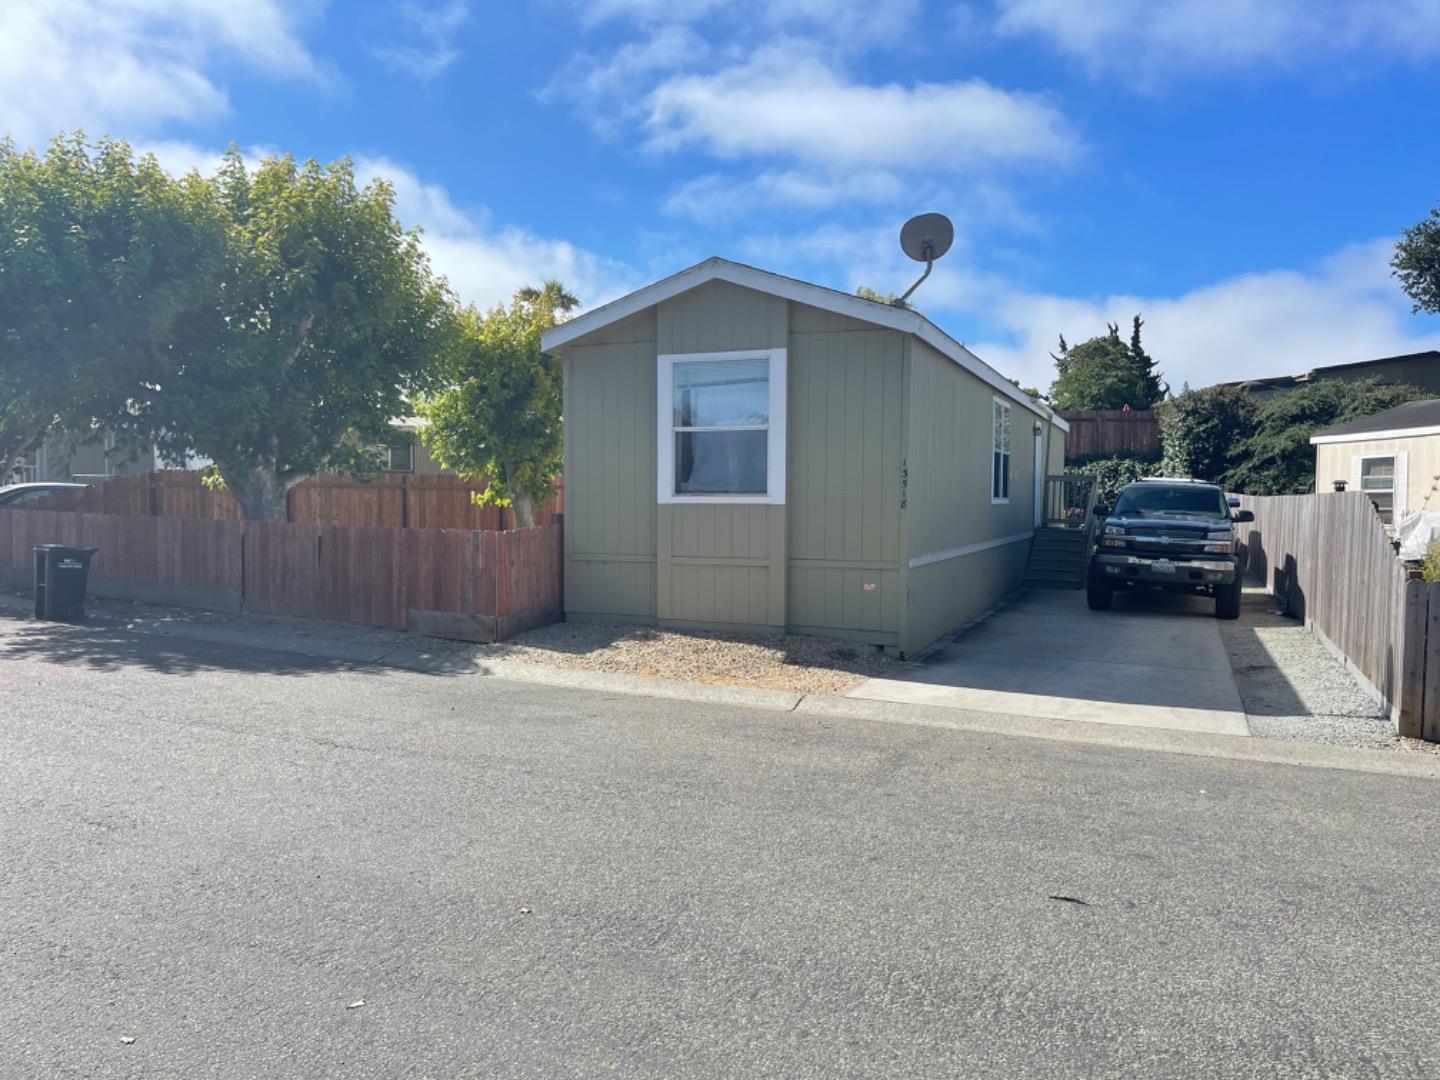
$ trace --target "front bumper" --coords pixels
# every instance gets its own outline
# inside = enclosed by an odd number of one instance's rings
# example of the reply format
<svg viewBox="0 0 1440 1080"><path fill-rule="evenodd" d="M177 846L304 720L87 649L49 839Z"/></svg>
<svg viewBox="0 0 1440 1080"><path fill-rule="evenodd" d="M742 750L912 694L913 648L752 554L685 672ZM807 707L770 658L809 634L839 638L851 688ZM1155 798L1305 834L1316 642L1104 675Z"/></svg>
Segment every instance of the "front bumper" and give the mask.
<svg viewBox="0 0 1440 1080"><path fill-rule="evenodd" d="M1169 557L1112 553L1097 553L1092 562L1092 572L1098 577L1117 582L1134 581L1149 584L1173 585L1187 587L1202 585L1230 585L1237 578L1237 563L1234 559Z"/></svg>

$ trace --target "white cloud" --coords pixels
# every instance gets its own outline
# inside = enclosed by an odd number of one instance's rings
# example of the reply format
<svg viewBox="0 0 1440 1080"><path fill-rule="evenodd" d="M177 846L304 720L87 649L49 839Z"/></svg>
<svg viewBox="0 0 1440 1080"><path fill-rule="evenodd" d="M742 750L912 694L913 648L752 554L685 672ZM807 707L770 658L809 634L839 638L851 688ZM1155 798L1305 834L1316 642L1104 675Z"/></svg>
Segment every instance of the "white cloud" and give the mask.
<svg viewBox="0 0 1440 1080"><path fill-rule="evenodd" d="M1137 312L1144 317L1147 348L1160 362L1165 377L1177 391L1184 382L1197 386L1254 377L1301 372L1320 365L1367 359L1440 347L1440 320L1414 318L1387 265L1394 240L1381 239L1344 248L1308 271L1280 269L1241 275L1173 297L1118 295L1098 300L999 290L992 295L989 306L968 309L1004 329L1010 339L973 344L975 351L997 368L1025 383L1048 387L1054 372L1050 356L1061 333L1072 343L1104 332L1107 321L1126 327Z"/></svg>
<svg viewBox="0 0 1440 1080"><path fill-rule="evenodd" d="M439 76L460 58L461 53L456 43L456 34L470 21L469 0L450 0L431 6L405 0L392 5L388 40L383 44L372 45L370 52L388 66L407 73L421 80L429 80Z"/></svg>
<svg viewBox="0 0 1440 1080"><path fill-rule="evenodd" d="M724 160L754 155L785 158L837 167L862 168L881 162L908 170L974 170L998 164L1031 164L1070 161L1079 151L1079 141L1058 109L1040 97L1002 90L978 79L955 82L875 85L848 80L822 63L769 49L749 63L707 75L676 76L660 84L649 96L648 145L659 152L696 146Z"/></svg>
<svg viewBox="0 0 1440 1080"><path fill-rule="evenodd" d="M799 207L813 210L844 206L894 203L906 195L906 183L893 172L881 169L861 171L834 173L802 170L769 171L738 179L718 174L708 174L684 183L667 197L662 207L665 213L712 225L729 223L763 210Z"/></svg>
<svg viewBox="0 0 1440 1080"><path fill-rule="evenodd" d="M253 0L243 5L224 0L38 0L9 0L0 6L0 136L9 135L22 144L42 144L58 132L83 126L92 134L145 131L167 121L192 121L224 113L228 107L226 92L205 73L205 66L218 55L280 77L327 83L333 76L306 48L299 34L304 6L278 0Z"/></svg>
<svg viewBox="0 0 1440 1080"><path fill-rule="evenodd" d="M488 210L459 208L444 187L424 182L413 170L384 158L356 158L356 176L362 183L379 176L395 187L397 218L407 226L420 226L424 231L422 242L436 270L445 276L462 300L484 308L509 300L517 288L553 277L562 280L587 308L607 302L642 284L635 272L620 262L596 254L560 238L543 237L514 225L494 225Z"/></svg>
<svg viewBox="0 0 1440 1080"><path fill-rule="evenodd" d="M1386 0L1380 3L1360 3L1353 0L1104 0L996 0L995 29L1004 36L1038 35L1096 72L1115 72L1147 82L1184 70L1232 69L1266 64L1297 65L1320 59L1371 52L1400 58L1419 59L1440 54L1440 5L1433 0Z"/></svg>
<svg viewBox="0 0 1440 1080"><path fill-rule="evenodd" d="M646 26L694 24L709 20L721 20L741 30L749 29L757 38L773 37L776 32L800 32L821 37L843 46L850 45L866 49L901 38L910 30L920 7L919 0L590 0L579 4L581 22L588 26L615 21L626 21Z"/></svg>

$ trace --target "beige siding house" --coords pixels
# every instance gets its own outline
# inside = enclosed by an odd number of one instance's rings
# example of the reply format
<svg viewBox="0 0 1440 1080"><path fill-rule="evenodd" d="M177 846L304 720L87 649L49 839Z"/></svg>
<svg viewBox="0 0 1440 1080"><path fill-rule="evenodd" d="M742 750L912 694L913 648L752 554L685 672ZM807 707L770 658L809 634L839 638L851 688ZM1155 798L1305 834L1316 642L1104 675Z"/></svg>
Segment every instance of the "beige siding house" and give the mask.
<svg viewBox="0 0 1440 1080"><path fill-rule="evenodd" d="M1374 415L1319 431L1310 440L1316 449L1316 492L1333 491L1337 483L1369 494L1387 525L1399 521L1408 513L1440 510L1440 398L1411 402Z"/></svg>
<svg viewBox="0 0 1440 1080"><path fill-rule="evenodd" d="M669 626L815 633L912 653L981 611L1020 583L1047 473L1061 471L1065 424L919 314L714 258L554 328L543 345L564 360L566 441L565 605L567 618L655 623Z"/></svg>

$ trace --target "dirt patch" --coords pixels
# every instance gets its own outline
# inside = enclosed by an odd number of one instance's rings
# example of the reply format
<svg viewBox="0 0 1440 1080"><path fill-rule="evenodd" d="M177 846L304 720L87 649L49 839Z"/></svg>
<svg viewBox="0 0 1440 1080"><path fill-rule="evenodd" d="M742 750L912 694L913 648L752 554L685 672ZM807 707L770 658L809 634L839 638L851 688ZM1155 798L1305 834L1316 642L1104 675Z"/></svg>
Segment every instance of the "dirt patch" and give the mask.
<svg viewBox="0 0 1440 1080"><path fill-rule="evenodd" d="M484 649L486 655L566 668L809 693L841 694L872 677L893 676L908 665L886 657L879 648L804 635L769 636L677 631L629 625L598 623L562 623L544 627Z"/></svg>

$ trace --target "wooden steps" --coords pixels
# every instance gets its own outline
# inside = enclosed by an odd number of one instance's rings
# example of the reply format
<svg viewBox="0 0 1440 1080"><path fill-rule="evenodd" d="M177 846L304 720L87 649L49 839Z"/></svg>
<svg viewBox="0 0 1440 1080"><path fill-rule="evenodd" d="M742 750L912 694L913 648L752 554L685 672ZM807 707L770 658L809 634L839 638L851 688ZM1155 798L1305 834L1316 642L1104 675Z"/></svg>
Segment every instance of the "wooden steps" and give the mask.
<svg viewBox="0 0 1440 1080"><path fill-rule="evenodd" d="M1039 588L1075 589L1084 587L1089 557L1089 537L1086 529L1040 528L1035 531L1027 564L1024 582L1027 586Z"/></svg>

